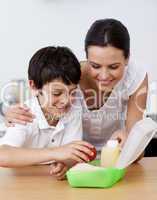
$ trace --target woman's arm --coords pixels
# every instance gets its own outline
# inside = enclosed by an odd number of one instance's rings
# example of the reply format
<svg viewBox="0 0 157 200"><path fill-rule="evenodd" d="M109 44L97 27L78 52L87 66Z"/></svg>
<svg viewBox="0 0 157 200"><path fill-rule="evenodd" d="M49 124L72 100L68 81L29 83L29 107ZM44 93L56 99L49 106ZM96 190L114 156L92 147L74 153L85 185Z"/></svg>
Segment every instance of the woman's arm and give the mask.
<svg viewBox="0 0 157 200"><path fill-rule="evenodd" d="M133 95L130 96L128 103L127 115L126 120L126 130L128 134L135 123L143 118L143 115L146 108L147 95L148 91L148 77L146 74L146 76L139 88L135 91Z"/></svg>
<svg viewBox="0 0 157 200"><path fill-rule="evenodd" d="M15 123L23 125L27 125L25 124L32 122L35 117L31 112L29 108L28 107L24 105L22 106L18 104L15 105L11 106L10 106L4 114L5 119L7 127L8 126L14 126Z"/></svg>
<svg viewBox="0 0 157 200"><path fill-rule="evenodd" d="M136 90L134 94L130 96L128 103L127 115L125 124L125 128L121 130L118 130L112 134L111 139L116 139L119 141L121 148L122 148L124 144L131 129L135 123L143 118L143 114L145 110L146 106L147 95L148 89L148 79L147 74L146 76L139 88Z"/></svg>

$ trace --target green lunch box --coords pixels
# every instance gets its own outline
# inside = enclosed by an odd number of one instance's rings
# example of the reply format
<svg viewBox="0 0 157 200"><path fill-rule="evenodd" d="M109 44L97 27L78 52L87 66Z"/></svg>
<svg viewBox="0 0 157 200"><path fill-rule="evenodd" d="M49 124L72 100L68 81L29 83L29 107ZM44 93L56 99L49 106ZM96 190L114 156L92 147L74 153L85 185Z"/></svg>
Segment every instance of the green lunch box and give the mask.
<svg viewBox="0 0 157 200"><path fill-rule="evenodd" d="M125 169L108 168L104 168L104 169L92 171L76 171L68 170L66 174L67 178L68 181L71 187L84 187L101 188L107 188L111 187L120 180L124 177L125 173ZM100 164L100 160L95 160L89 163L90 164L95 166L99 166Z"/></svg>

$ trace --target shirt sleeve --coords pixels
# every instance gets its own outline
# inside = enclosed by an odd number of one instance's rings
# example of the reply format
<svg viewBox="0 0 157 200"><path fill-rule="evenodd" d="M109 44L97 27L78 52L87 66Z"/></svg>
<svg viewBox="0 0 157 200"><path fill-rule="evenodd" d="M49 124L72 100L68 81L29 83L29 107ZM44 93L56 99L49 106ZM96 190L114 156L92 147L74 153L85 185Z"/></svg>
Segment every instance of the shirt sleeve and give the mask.
<svg viewBox="0 0 157 200"><path fill-rule="evenodd" d="M138 63L130 63L127 67L127 71L126 76L124 82L126 85L127 89L127 93L128 97L132 95L134 93L135 93L138 88L139 88L146 76L147 72L146 68L141 64L140 63L136 64Z"/></svg>
<svg viewBox="0 0 157 200"><path fill-rule="evenodd" d="M21 125L16 125L13 127L9 127L6 131L5 135L1 138L0 143L0 145L7 145L15 147L22 147L26 141L27 133L27 126Z"/></svg>

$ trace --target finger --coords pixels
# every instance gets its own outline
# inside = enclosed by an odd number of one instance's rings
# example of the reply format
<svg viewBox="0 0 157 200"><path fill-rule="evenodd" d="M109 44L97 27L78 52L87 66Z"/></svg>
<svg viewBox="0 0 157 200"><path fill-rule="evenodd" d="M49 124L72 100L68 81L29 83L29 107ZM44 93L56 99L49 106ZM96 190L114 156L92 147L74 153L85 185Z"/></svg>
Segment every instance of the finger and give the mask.
<svg viewBox="0 0 157 200"><path fill-rule="evenodd" d="M33 119L24 115L14 113L14 115L10 116L7 117L7 120L12 122L16 119L17 120L23 121L27 123L27 122L30 123L28 122L33 122Z"/></svg>
<svg viewBox="0 0 157 200"><path fill-rule="evenodd" d="M56 175L56 179L62 181L60 180L65 180L66 178L66 172L63 173L63 174L57 177Z"/></svg>
<svg viewBox="0 0 157 200"><path fill-rule="evenodd" d="M56 174L56 177L59 177L57 178L65 176L66 172L68 169L66 166L62 169L63 170Z"/></svg>
<svg viewBox="0 0 157 200"><path fill-rule="evenodd" d="M122 138L118 137L117 137L113 139L116 140L117 140L120 145L121 145L123 141Z"/></svg>
<svg viewBox="0 0 157 200"><path fill-rule="evenodd" d="M73 153L77 158L81 159L81 162L89 162L90 160L88 156L84 153L74 149Z"/></svg>
<svg viewBox="0 0 157 200"><path fill-rule="evenodd" d="M57 178L58 181L62 181L66 179L66 175L62 175L64 176Z"/></svg>
<svg viewBox="0 0 157 200"><path fill-rule="evenodd" d="M19 107L21 109L27 111L31 110L30 109L26 104L20 104Z"/></svg>
<svg viewBox="0 0 157 200"><path fill-rule="evenodd" d="M66 179L66 174L65 172L62 176L56 177L57 180L61 181Z"/></svg>
<svg viewBox="0 0 157 200"><path fill-rule="evenodd" d="M14 115L13 114L26 116L27 117L32 119L33 117L34 119L34 115L29 111L28 111L21 109L15 109L14 111L13 109L11 113L11 111L7 113L8 118L9 117Z"/></svg>
<svg viewBox="0 0 157 200"><path fill-rule="evenodd" d="M10 124L13 126L15 125L13 124L19 124L24 125L28 124L26 122L18 119L13 119L11 120L10 118L9 123Z"/></svg>
<svg viewBox="0 0 157 200"><path fill-rule="evenodd" d="M17 109L30 110L30 109L26 104L20 103L16 103L18 104L12 105L11 104L10 109Z"/></svg>
<svg viewBox="0 0 157 200"><path fill-rule="evenodd" d="M64 165L60 163L59 162L55 168L54 168L53 172L57 174L58 173L59 173L63 170L64 166Z"/></svg>
<svg viewBox="0 0 157 200"><path fill-rule="evenodd" d="M53 172L56 167L57 163L52 163L50 166L50 174L53 174Z"/></svg>
<svg viewBox="0 0 157 200"><path fill-rule="evenodd" d="M25 109L20 108L22 113L24 114L22 115L26 115L26 116L31 118L35 118L35 115L31 112L30 108L25 108L27 109L23 108Z"/></svg>
<svg viewBox="0 0 157 200"><path fill-rule="evenodd" d="M111 140L117 140L119 144L120 143L121 143L122 140L120 136L116 134L113 134L110 139Z"/></svg>
<svg viewBox="0 0 157 200"><path fill-rule="evenodd" d="M8 127L14 127L14 124L10 121L5 120L5 126Z"/></svg>
<svg viewBox="0 0 157 200"><path fill-rule="evenodd" d="M93 150L91 150L87 147L82 145L78 145L78 143L76 146L76 144L72 147L74 148L84 153L85 153L90 156L93 156L94 153L91 151Z"/></svg>
<svg viewBox="0 0 157 200"><path fill-rule="evenodd" d="M53 164L51 167L50 174L56 174L60 172L60 170L61 172L64 167L64 164L62 163L55 163L57 164Z"/></svg>
<svg viewBox="0 0 157 200"><path fill-rule="evenodd" d="M73 154L70 159L71 160L75 161L77 163L75 164L80 163L86 162L78 156L74 154Z"/></svg>
<svg viewBox="0 0 157 200"><path fill-rule="evenodd" d="M15 119L22 120L20 121L29 122L27 123L32 122L33 122L33 118L31 118L25 115L17 115ZM13 122L13 119L12 120Z"/></svg>
<svg viewBox="0 0 157 200"><path fill-rule="evenodd" d="M77 141L75 142L74 143L85 146L89 148L93 148L95 146L85 141Z"/></svg>

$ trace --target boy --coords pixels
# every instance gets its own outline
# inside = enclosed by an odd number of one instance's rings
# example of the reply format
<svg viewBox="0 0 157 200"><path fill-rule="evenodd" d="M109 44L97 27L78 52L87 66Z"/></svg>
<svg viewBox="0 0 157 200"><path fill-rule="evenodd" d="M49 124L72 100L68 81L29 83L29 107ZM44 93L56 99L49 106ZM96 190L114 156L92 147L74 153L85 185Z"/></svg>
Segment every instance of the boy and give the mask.
<svg viewBox="0 0 157 200"><path fill-rule="evenodd" d="M0 167L18 167L50 162L55 161L60 167L62 164L62 173L64 174L66 170L63 163L69 162L78 162L89 161L88 155L92 155L90 148L94 147L85 141L81 141L82 137L82 127L81 108L79 100L77 96L76 88L81 76L80 65L74 54L66 47L47 47L41 49L35 53L31 60L30 60L28 72L29 84L32 92L33 90L34 97L26 102L26 104L37 117L30 123L23 125L15 124L15 127L9 127L5 135L1 140L0 145Z"/></svg>

